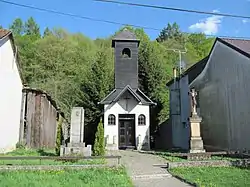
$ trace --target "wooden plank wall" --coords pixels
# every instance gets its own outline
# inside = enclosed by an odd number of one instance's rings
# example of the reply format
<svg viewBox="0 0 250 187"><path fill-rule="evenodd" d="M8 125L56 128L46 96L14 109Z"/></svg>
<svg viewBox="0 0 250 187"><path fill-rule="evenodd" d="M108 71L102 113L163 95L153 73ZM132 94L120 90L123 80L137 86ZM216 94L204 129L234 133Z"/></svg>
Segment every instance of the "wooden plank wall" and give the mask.
<svg viewBox="0 0 250 187"><path fill-rule="evenodd" d="M26 108L24 103L21 118L25 118L20 120L21 121L20 126L20 133L20 141L26 144L27 147L32 148L55 148L57 129L57 125L58 115L62 114L57 107L55 102L51 98L48 94L41 90L34 89L28 88L24 88L23 91L26 97L24 100L27 106ZM26 119L26 130L27 132L25 137L24 130L24 125L23 121ZM64 123L68 124L66 120L64 120Z"/></svg>

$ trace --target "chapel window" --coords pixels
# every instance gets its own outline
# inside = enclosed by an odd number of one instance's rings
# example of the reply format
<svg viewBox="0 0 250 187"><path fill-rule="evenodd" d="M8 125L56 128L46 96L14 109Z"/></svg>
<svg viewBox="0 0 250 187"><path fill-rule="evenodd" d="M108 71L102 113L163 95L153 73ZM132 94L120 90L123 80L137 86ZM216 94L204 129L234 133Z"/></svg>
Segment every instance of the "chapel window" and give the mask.
<svg viewBox="0 0 250 187"><path fill-rule="evenodd" d="M131 58L131 50L128 48L124 48L122 51L122 57L125 58Z"/></svg>
<svg viewBox="0 0 250 187"><path fill-rule="evenodd" d="M111 114L108 116L108 125L116 125L116 120L115 115Z"/></svg>
<svg viewBox="0 0 250 187"><path fill-rule="evenodd" d="M141 114L138 116L138 125L146 125L146 119L145 115Z"/></svg>

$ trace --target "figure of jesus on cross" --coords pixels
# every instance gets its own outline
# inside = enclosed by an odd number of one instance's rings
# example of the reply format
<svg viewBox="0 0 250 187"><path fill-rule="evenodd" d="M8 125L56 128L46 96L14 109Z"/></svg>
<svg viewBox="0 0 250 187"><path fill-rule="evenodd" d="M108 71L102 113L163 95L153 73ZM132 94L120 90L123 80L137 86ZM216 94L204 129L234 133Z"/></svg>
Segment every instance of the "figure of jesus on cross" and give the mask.
<svg viewBox="0 0 250 187"><path fill-rule="evenodd" d="M193 115L197 115L196 106L197 108L197 103L196 99L197 93L194 88L190 90L192 91L188 93L191 95L191 114Z"/></svg>
<svg viewBox="0 0 250 187"><path fill-rule="evenodd" d="M129 102L127 101L131 98L130 97L129 98L127 94L124 98L126 101L126 110L128 113L128 106Z"/></svg>

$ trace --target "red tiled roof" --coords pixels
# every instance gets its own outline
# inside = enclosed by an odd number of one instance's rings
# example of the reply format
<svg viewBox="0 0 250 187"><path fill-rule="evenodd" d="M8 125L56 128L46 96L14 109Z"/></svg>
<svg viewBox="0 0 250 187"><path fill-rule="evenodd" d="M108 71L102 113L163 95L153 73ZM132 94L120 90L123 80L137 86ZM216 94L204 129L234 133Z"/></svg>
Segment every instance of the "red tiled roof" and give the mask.
<svg viewBox="0 0 250 187"><path fill-rule="evenodd" d="M230 44L249 54L250 54L250 40L244 39L239 39L225 38L221 38L221 39Z"/></svg>
<svg viewBox="0 0 250 187"><path fill-rule="evenodd" d="M11 31L4 29L0 29L0 39L9 34Z"/></svg>

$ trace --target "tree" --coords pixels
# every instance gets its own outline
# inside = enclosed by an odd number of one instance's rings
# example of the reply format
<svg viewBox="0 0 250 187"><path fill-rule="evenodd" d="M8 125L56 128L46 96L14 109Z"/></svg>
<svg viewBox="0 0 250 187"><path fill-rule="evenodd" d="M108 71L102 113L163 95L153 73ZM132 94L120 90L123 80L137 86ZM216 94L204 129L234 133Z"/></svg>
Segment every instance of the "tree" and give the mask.
<svg viewBox="0 0 250 187"><path fill-rule="evenodd" d="M43 37L45 37L51 35L52 33L47 26L45 30L44 29Z"/></svg>
<svg viewBox="0 0 250 187"><path fill-rule="evenodd" d="M0 25L0 29L3 29L2 25Z"/></svg>
<svg viewBox="0 0 250 187"><path fill-rule="evenodd" d="M90 68L86 74L85 80L82 83L82 101L78 105L85 107L86 124L87 123L86 129L86 133L88 137L92 140L94 140L95 130L99 121L97 121L102 115L103 106L98 104L112 89L114 84L114 79L113 72L114 74L113 65L112 51L111 47L107 48L102 46L97 52L95 61L91 64ZM92 141L88 143L93 143Z"/></svg>
<svg viewBox="0 0 250 187"><path fill-rule="evenodd" d="M197 56L197 61L203 58L208 55L215 39L216 38L212 37L208 38L204 33L192 33L194 34L190 34L187 39L188 44L193 47L194 50L193 53L194 54Z"/></svg>
<svg viewBox="0 0 250 187"><path fill-rule="evenodd" d="M44 33L47 37L37 37L39 27L31 17L25 24L25 29L26 33L14 37L19 50L22 71L26 82L30 87L37 87L44 90L50 94L64 113L66 118L69 119L71 108L75 106L80 106L85 108L85 143L94 145L96 130L103 110L103 106L98 104L114 87L114 61L113 50L111 47L111 39L113 35L107 38L100 38L92 40L80 33L76 33L72 34L63 29L53 29L53 32L46 28ZM187 65L191 65L204 57L209 53L213 40L201 34L196 34L186 35L180 31L178 25L170 26L163 36L164 41L161 42L151 41L147 34L141 29L135 29L131 27L126 27L127 29L132 30L140 41L138 62L139 68L139 85L141 90L158 104L151 109L151 130L154 131L159 124L167 119L169 106L168 90L165 85L172 77L172 69L178 60L178 54L166 49L174 46L173 43L181 43L178 36L185 38L185 45L187 49L187 53L182 57L191 62ZM124 29L122 28L116 33Z"/></svg>
<svg viewBox="0 0 250 187"><path fill-rule="evenodd" d="M34 17L30 17L25 23L24 30L25 30L25 34L30 35L39 36L40 38L40 29L39 27L33 18Z"/></svg>
<svg viewBox="0 0 250 187"><path fill-rule="evenodd" d="M156 126L168 118L168 91L165 86L165 84L171 77L173 64L174 56L169 53L165 48L165 47L160 44L156 42L150 42L141 49L139 56L139 65L140 69L139 71L140 83L145 94L149 96L153 100L158 103L156 107L152 108L151 115L151 130L154 131Z"/></svg>
<svg viewBox="0 0 250 187"><path fill-rule="evenodd" d="M95 137L94 150L94 155L99 156L104 156L105 154L105 149L104 134L104 130L103 126L102 119L101 119L98 125Z"/></svg>
<svg viewBox="0 0 250 187"><path fill-rule="evenodd" d="M16 18L18 19L15 19L11 25L9 26L11 27L9 27L13 34L17 36L20 35L22 35L24 32L24 26L22 20L20 18Z"/></svg>
<svg viewBox="0 0 250 187"><path fill-rule="evenodd" d="M178 41L184 40L183 39L183 34L180 30L179 25L175 22L171 25L172 24L168 23L167 27L163 28L163 29L160 33L157 39L155 39L159 42L162 42L167 40L170 39L174 39Z"/></svg>
<svg viewBox="0 0 250 187"><path fill-rule="evenodd" d="M57 155L59 156L60 154L60 148L62 144L63 138L63 131L62 129L63 119L60 114L59 117L57 127L57 132L56 141L56 145L55 150Z"/></svg>

